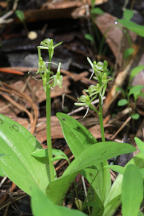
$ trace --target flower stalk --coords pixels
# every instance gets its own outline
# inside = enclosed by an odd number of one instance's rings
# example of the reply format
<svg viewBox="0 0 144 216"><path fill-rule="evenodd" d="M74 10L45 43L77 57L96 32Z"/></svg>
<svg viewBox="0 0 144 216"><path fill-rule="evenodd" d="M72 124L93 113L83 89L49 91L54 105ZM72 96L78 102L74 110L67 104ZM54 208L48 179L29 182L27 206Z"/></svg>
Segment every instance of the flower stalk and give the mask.
<svg viewBox="0 0 144 216"><path fill-rule="evenodd" d="M50 98L51 89L57 85L57 86L62 87L62 77L60 73L60 68L61 64L59 63L57 71L57 72L54 76L51 70L52 57L53 57L54 52L54 48L60 45L61 43L54 45L52 39L46 39L40 43L40 46L38 46L38 54L39 62L38 69L37 74L38 72L41 76L43 81L43 86L46 93L46 128L47 140L47 144L48 148L47 149L48 167L48 174L49 182L50 182L54 181L55 175L55 171L53 163L52 140L51 142L51 96ZM41 54L41 50L48 50L49 61L47 62L44 61Z"/></svg>

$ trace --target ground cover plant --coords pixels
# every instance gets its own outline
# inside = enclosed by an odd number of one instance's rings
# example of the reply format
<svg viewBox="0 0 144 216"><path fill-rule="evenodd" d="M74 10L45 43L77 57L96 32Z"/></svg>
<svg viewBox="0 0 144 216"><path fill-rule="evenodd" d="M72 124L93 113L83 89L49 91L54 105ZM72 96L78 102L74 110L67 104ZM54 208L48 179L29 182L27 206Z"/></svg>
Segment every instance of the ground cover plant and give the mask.
<svg viewBox="0 0 144 216"><path fill-rule="evenodd" d="M119 107L123 107L128 106L131 110L131 118L135 120L139 119L140 115L136 112L136 104L139 98L139 97L143 97L144 95L143 90L142 92L143 88L143 85L138 85L132 86L131 82L132 80L144 67L143 65L141 65L136 67L131 71L131 73L129 78L129 82L127 86L127 89L125 90L122 88L118 87L117 90L117 91L121 92L121 94L123 98L118 101L118 105Z"/></svg>
<svg viewBox="0 0 144 216"><path fill-rule="evenodd" d="M39 68L37 73L41 75L46 95L47 138L47 149L42 149L40 144L33 135L28 132L25 128L3 115L0 115L0 167L1 175L9 177L18 186L25 192L31 196L31 202L33 214L37 216L42 215L97 215L110 216L114 214L120 204L122 203L122 212L124 216L129 215L135 216L142 213L140 211L140 205L143 199L143 171L144 157L143 142L136 137L136 143L140 151L125 167L109 166L107 160L118 155L134 152L135 148L129 144L110 141L105 141L102 111L103 98L109 80L108 73L108 66L106 61L102 62L93 61L88 58L92 71L92 77L97 81L97 85L91 85L78 100L76 106L85 106L87 110L91 109L98 115L99 119L102 140L98 142L87 129L76 120L69 116L63 113L57 113L63 132L66 141L74 156L74 160L70 163L66 155L60 150L53 149L51 144L50 123L50 107L51 103L50 92L55 85L62 86L62 76L60 73L60 62L56 74L51 71L52 58L54 54L54 49L61 44L54 44L53 39L45 39L38 47ZM80 201L79 209L82 211L75 210L71 210L61 206L63 201L70 186L79 173L85 189L85 199ZM60 159L66 159L69 164L62 176L57 177L53 162ZM120 173L113 184L111 183L110 168ZM42 51L48 51L48 61L44 61L42 55ZM96 108L92 103L97 97L99 100L99 108ZM138 189L133 190L135 181ZM89 183L86 188L86 181ZM135 175L135 179L130 177Z"/></svg>

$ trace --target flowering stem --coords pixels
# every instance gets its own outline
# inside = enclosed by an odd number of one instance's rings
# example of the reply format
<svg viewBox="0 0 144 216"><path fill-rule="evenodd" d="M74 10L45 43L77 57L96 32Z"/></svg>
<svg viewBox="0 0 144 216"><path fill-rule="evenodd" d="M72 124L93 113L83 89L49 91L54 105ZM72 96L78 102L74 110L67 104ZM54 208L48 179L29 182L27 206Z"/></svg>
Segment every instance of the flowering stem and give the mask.
<svg viewBox="0 0 144 216"><path fill-rule="evenodd" d="M50 76L50 70L51 64L49 63L48 66L47 74L46 79L46 129L47 139L48 153L49 169L48 174L49 172L49 180L50 182L54 180L54 168L52 160L52 150L51 133L51 102L50 91L51 93L49 84ZM49 61L50 63L51 62L51 58L49 56Z"/></svg>
<svg viewBox="0 0 144 216"><path fill-rule="evenodd" d="M99 96L99 112L98 113L100 125L101 134L102 142L105 142L104 127L103 124L103 116L102 103L102 99L100 95Z"/></svg>

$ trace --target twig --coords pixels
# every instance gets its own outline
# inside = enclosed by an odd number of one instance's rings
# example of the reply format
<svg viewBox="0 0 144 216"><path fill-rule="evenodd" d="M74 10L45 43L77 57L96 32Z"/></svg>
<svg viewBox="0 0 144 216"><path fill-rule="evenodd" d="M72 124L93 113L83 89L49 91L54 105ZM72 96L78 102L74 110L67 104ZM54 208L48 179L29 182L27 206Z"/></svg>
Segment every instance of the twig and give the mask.
<svg viewBox="0 0 144 216"><path fill-rule="evenodd" d="M5 14L1 17L0 18L0 24L7 24L12 22L14 20L12 18L8 19L6 18L9 18L15 11L17 7L18 1L20 0L15 0L13 5L12 10L11 10Z"/></svg>
<svg viewBox="0 0 144 216"><path fill-rule="evenodd" d="M131 119L131 116L129 116L119 129L117 131L111 138L111 140L115 139L115 138L118 134L127 124Z"/></svg>

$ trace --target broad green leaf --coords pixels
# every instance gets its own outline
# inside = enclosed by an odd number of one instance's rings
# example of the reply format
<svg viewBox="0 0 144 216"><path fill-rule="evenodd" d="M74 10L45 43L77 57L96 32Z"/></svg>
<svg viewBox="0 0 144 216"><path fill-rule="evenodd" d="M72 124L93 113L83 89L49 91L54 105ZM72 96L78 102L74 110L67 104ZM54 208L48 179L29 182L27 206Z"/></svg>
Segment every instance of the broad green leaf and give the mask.
<svg viewBox="0 0 144 216"><path fill-rule="evenodd" d="M104 201L109 193L111 186L111 181L110 170L108 169L103 168L108 165L107 161L103 161L101 164L97 164L97 161L93 166L93 170L92 168L88 168L84 170L84 174L83 174L85 178L86 178L89 183L93 188L95 192L101 201L101 202L105 202Z"/></svg>
<svg viewBox="0 0 144 216"><path fill-rule="evenodd" d="M127 166L124 174L122 186L122 212L123 216L137 216L139 211L140 207L143 197L143 179L140 173L138 168L134 165L133 166L132 164Z"/></svg>
<svg viewBox="0 0 144 216"><path fill-rule="evenodd" d="M121 189L123 177L123 175L119 174L113 184L105 202L104 209L104 215L102 216L112 216L117 209L121 202ZM144 164L144 157L143 153L139 152L141 153L139 153L129 161L126 165L127 166L131 164L135 164L138 167L143 169L140 169L141 175L144 176L143 170Z"/></svg>
<svg viewBox="0 0 144 216"><path fill-rule="evenodd" d="M128 100L126 99L120 99L118 102L118 106L124 106L128 104Z"/></svg>
<svg viewBox="0 0 144 216"><path fill-rule="evenodd" d="M64 136L70 148L76 159L79 155L83 151L88 148L95 143L96 143L96 140L88 130L76 120L73 118L65 114L61 113L57 113L57 116L60 121L61 126L63 131ZM97 167L99 170L99 174L98 172L97 178L93 178L92 174L91 176L91 172L89 169L85 170L84 175L86 177L90 184L93 184L93 188L95 188L95 192L98 193L99 199L100 197L103 201L105 198L105 197L109 191L111 182L110 177L109 170L103 170L103 166L102 165L100 166L99 164L99 167ZM93 170L94 176L96 171L96 170L93 169ZM106 163L103 165L107 165L107 162L103 162ZM96 167L94 163L93 165Z"/></svg>
<svg viewBox="0 0 144 216"><path fill-rule="evenodd" d="M54 149L53 147L52 152L53 156L52 161L60 160L63 159L68 161L69 164L69 160L66 154L62 151L58 149ZM38 159L47 159L47 154L48 156L47 151L47 149L38 149L32 153L32 156ZM43 160L45 164L45 162L47 161Z"/></svg>
<svg viewBox="0 0 144 216"><path fill-rule="evenodd" d="M60 112L56 114L58 119L59 119L62 129L64 136L65 139L74 156L76 157L80 154L88 147L97 142L96 141L96 140L90 132L81 124L76 120L70 116L66 115L67 114L61 113Z"/></svg>
<svg viewBox="0 0 144 216"><path fill-rule="evenodd" d="M143 179L144 179L144 168L139 168L139 170Z"/></svg>
<svg viewBox="0 0 144 216"><path fill-rule="evenodd" d="M133 16L134 15L134 11L133 10L125 9L123 14L123 18L126 20L130 20Z"/></svg>
<svg viewBox="0 0 144 216"><path fill-rule="evenodd" d="M141 117L140 116L138 113L133 113L131 116L132 119L137 120Z"/></svg>
<svg viewBox="0 0 144 216"><path fill-rule="evenodd" d="M45 165L41 163L30 155L38 148L41 148L40 144L32 134L22 126L16 122L5 116L0 114L0 154L4 154L4 156L0 158L0 166L5 174L10 179L24 191L30 195L31 193L31 186L35 186L39 188L40 190L45 191L46 187L48 184L48 180L47 173Z"/></svg>
<svg viewBox="0 0 144 216"><path fill-rule="evenodd" d="M96 162L98 164L113 157L123 154L129 153L135 151L135 149L134 147L130 145L125 143L121 143L108 141L109 142L100 142L92 145L81 153L78 158L73 161L66 170L63 175L65 176L66 175L77 172L77 170L82 170L88 167L95 165Z"/></svg>
<svg viewBox="0 0 144 216"><path fill-rule="evenodd" d="M50 201L46 195L36 188L32 190L31 204L33 213L34 216L86 216L85 214L81 212L76 210L72 210L65 207L58 206L54 204Z"/></svg>
<svg viewBox="0 0 144 216"><path fill-rule="evenodd" d="M144 70L144 65L138 65L140 66L135 66L137 67L133 68L130 74L130 81L140 72L143 70Z"/></svg>
<svg viewBox="0 0 144 216"><path fill-rule="evenodd" d="M141 152L140 152L128 162L130 163L128 164L134 164L139 168L143 168L144 166L144 154Z"/></svg>
<svg viewBox="0 0 144 216"><path fill-rule="evenodd" d="M5 177L6 175L2 169L1 165L0 168L0 175L1 177Z"/></svg>
<svg viewBox="0 0 144 216"><path fill-rule="evenodd" d="M144 154L144 142L138 138L136 136L134 139L137 145L139 150L140 150L140 152Z"/></svg>
<svg viewBox="0 0 144 216"><path fill-rule="evenodd" d="M137 24L131 21L124 19L118 19L118 22L122 24L123 26L132 31L139 35L139 36L144 37L144 26L140 25Z"/></svg>
<svg viewBox="0 0 144 216"><path fill-rule="evenodd" d="M114 215L115 212L119 206L121 202L121 186L123 177L120 173L112 185L111 189L104 204L104 211L103 216L110 216Z"/></svg>
<svg viewBox="0 0 144 216"><path fill-rule="evenodd" d="M121 154L123 154L135 151L134 147L128 144L123 143L111 142L101 142L92 145L81 153L68 167L64 173L63 176L56 180L57 181L52 182L48 185L47 192L49 197L56 203L61 202L65 195L70 185L78 173L86 168L91 167L96 164L98 165L106 160ZM58 193L57 194L57 195L54 194Z"/></svg>
<svg viewBox="0 0 144 216"><path fill-rule="evenodd" d="M77 173L73 173L69 175L65 176L61 176L61 177L56 179L55 181L49 183L46 191L47 193L47 195L51 201L55 202L54 203L59 205L62 204L64 198L70 186L74 180L78 173L77 171Z"/></svg>

